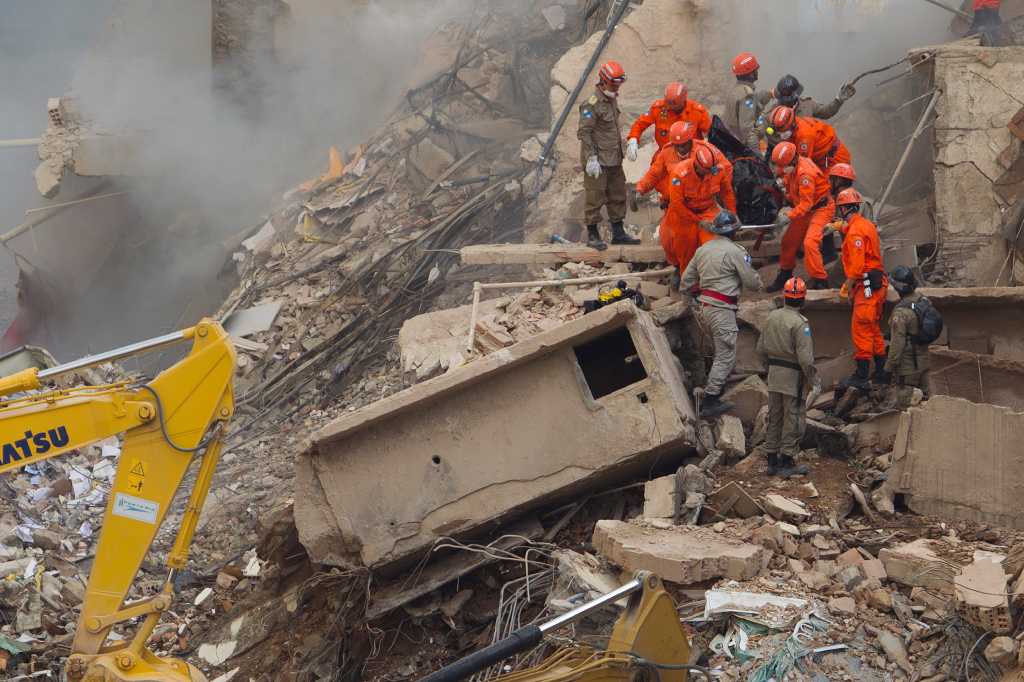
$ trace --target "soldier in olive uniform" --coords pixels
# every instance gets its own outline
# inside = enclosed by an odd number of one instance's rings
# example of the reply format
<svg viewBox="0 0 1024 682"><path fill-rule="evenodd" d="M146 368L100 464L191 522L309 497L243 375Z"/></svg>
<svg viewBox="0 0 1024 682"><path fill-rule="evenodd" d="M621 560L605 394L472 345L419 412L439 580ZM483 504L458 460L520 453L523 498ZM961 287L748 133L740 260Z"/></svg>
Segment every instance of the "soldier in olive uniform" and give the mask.
<svg viewBox="0 0 1024 682"><path fill-rule="evenodd" d="M925 398L929 397L929 372L930 366L928 345L916 343L914 339L920 332L920 322L914 306L924 298L917 290L917 281L912 271L905 266L898 266L892 274L890 282L901 298L891 315L889 323L890 331L890 344L884 369L898 385L920 388Z"/></svg>
<svg viewBox="0 0 1024 682"><path fill-rule="evenodd" d="M804 90L803 86L793 75L787 75L780 79L776 86L771 92L771 97L762 110L768 114L779 106L783 106L793 108L796 115L805 118L815 118L821 120L827 120L837 115L845 102L855 96L856 90L854 86L847 84L842 86L838 95L830 102L826 104L820 104L809 97L802 97ZM768 116L761 116L758 126L758 132L761 137L765 137L766 129L769 125Z"/></svg>
<svg viewBox="0 0 1024 682"><path fill-rule="evenodd" d="M788 477L807 473L807 467L796 465L795 458L798 453L805 426L805 388L818 389L811 331L808 321L799 311L806 297L806 285L802 279L795 277L786 282L784 288L784 306L771 312L766 320L757 345L757 352L768 367L769 410L765 444L769 475Z"/></svg>
<svg viewBox="0 0 1024 682"><path fill-rule="evenodd" d="M599 70L599 81L594 93L580 107L578 135L581 145L581 162L584 166L585 216L588 233L588 246L602 250L607 248L598 229L601 218L601 210L604 206L612 226L612 244L639 244L640 240L626 234L623 224L627 209L627 195L625 174L622 165L624 155L617 99L619 88L626 79L624 70L618 62L609 61Z"/></svg>
<svg viewBox="0 0 1024 682"><path fill-rule="evenodd" d="M764 288L759 275L751 266L750 256L743 247L732 240L740 225L739 219L730 211L722 210L707 230L717 236L699 247L681 277L681 291L690 291L699 284L698 300L701 306L701 316L709 328L714 344L714 359L704 391L700 412L701 417L710 418L728 411L732 406L731 402L721 400L720 395L728 378L735 366L738 329L736 315L741 289L760 291Z"/></svg>
<svg viewBox="0 0 1024 682"><path fill-rule="evenodd" d="M759 73L759 62L751 52L743 52L734 59L731 69L736 77L736 82L727 101L724 121L737 138L755 152L759 152L758 122L762 119L765 105L773 99L771 91L760 91L755 88Z"/></svg>

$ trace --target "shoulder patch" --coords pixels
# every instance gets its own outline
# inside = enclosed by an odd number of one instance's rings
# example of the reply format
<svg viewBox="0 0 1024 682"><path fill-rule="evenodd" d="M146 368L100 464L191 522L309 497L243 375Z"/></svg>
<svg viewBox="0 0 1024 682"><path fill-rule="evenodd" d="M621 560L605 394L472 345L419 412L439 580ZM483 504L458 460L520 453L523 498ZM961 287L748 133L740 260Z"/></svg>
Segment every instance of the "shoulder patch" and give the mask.
<svg viewBox="0 0 1024 682"><path fill-rule="evenodd" d="M809 177L805 176L801 178L801 185L804 186L808 186L811 184L811 180Z"/></svg>
<svg viewBox="0 0 1024 682"><path fill-rule="evenodd" d="M861 248L863 245L863 243L861 239L856 239L854 242L854 246L857 248Z"/></svg>
<svg viewBox="0 0 1024 682"><path fill-rule="evenodd" d="M805 153L809 150L809 146L806 142L802 142L799 146L801 153Z"/></svg>
<svg viewBox="0 0 1024 682"><path fill-rule="evenodd" d="M805 325L803 330L805 335L807 336L811 336L811 330L809 325Z"/></svg>
<svg viewBox="0 0 1024 682"><path fill-rule="evenodd" d="M678 176L674 176L671 181L671 184L677 186L681 184L681 180Z"/></svg>
<svg viewBox="0 0 1024 682"><path fill-rule="evenodd" d="M593 105L597 103L598 101L596 94L595 95L591 95L591 96L587 101L589 104Z"/></svg>
<svg viewBox="0 0 1024 682"><path fill-rule="evenodd" d="M744 106L753 109L755 106L755 102L752 96L747 96L743 101Z"/></svg>
<svg viewBox="0 0 1024 682"><path fill-rule="evenodd" d="M593 118L594 114L593 110L588 108L584 107L581 113L583 117L588 118Z"/></svg>

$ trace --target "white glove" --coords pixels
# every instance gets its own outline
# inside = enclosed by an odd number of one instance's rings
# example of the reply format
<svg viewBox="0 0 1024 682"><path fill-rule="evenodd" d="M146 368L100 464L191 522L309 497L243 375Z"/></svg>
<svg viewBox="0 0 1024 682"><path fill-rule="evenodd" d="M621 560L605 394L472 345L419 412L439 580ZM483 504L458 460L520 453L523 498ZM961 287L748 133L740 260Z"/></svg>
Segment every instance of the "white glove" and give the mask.
<svg viewBox="0 0 1024 682"><path fill-rule="evenodd" d="M638 156L638 140L635 138L630 138L627 142L626 152L627 158L631 161L636 161Z"/></svg>
<svg viewBox="0 0 1024 682"><path fill-rule="evenodd" d="M598 161L597 155L589 157L586 166L586 173L595 179L599 177L601 173L601 167Z"/></svg>
<svg viewBox="0 0 1024 682"><path fill-rule="evenodd" d="M788 226L791 222L789 215L789 211L788 207L780 210L778 214L776 219L775 224L776 229L783 229Z"/></svg>

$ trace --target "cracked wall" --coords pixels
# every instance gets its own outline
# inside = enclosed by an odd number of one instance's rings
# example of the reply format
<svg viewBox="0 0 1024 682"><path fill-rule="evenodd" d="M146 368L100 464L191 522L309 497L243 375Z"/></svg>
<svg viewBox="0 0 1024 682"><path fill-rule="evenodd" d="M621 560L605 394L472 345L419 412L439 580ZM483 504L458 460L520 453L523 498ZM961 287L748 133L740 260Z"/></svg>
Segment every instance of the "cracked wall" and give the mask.
<svg viewBox="0 0 1024 682"><path fill-rule="evenodd" d="M934 84L943 94L938 102L933 134L934 158L935 212L938 234L939 254L935 265L951 281L959 285L988 286L1008 283L1012 269L1005 265L1008 248L999 233L1003 211L1008 205L1007 179L1012 183L1020 157L1021 143L1005 126L1024 103L1020 85L1024 78L1024 47L991 48L954 44L935 49Z"/></svg>

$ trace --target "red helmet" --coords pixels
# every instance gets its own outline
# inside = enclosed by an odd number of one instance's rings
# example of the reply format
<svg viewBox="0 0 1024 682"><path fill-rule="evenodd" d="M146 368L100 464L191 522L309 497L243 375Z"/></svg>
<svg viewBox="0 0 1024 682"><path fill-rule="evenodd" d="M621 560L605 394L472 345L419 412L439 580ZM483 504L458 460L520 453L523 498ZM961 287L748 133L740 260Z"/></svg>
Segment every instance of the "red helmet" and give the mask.
<svg viewBox="0 0 1024 682"><path fill-rule="evenodd" d="M770 125L778 132L784 132L793 128L796 121L796 116L793 108L782 106L774 108L770 118Z"/></svg>
<svg viewBox="0 0 1024 682"><path fill-rule="evenodd" d="M673 145L681 145L691 141L695 138L696 132L696 127L692 122L686 121L678 121L673 123L669 130L670 143Z"/></svg>
<svg viewBox="0 0 1024 682"><path fill-rule="evenodd" d="M601 68L599 72L599 78L602 83L620 84L626 81L626 74L621 64L616 61L607 61Z"/></svg>
<svg viewBox="0 0 1024 682"><path fill-rule="evenodd" d="M807 289L805 281L799 277L792 277L785 282L784 289L784 298L801 300L806 297Z"/></svg>
<svg viewBox="0 0 1024 682"><path fill-rule="evenodd" d="M665 102L671 108L677 110L682 109L686 105L688 97L688 88L682 83L678 82L674 82L666 86L665 95Z"/></svg>
<svg viewBox="0 0 1024 682"><path fill-rule="evenodd" d="M712 150L706 144L702 144L695 147L692 155L696 166L708 171L714 168L716 164L715 156Z"/></svg>
<svg viewBox="0 0 1024 682"><path fill-rule="evenodd" d="M844 190L839 193L836 199L836 206L859 205L864 201L862 195L855 189L851 187Z"/></svg>
<svg viewBox="0 0 1024 682"><path fill-rule="evenodd" d="M828 173L829 177L837 177L846 179L852 181L850 182L856 181L856 174L853 166L847 163L838 163L831 166Z"/></svg>
<svg viewBox="0 0 1024 682"><path fill-rule="evenodd" d="M755 55L750 52L742 52L733 59L732 66L732 71L737 76L742 76L750 74L759 69L759 63Z"/></svg>
<svg viewBox="0 0 1024 682"><path fill-rule="evenodd" d="M797 149L794 143L786 141L778 144L774 147L771 159L774 164L779 167L786 167L795 164L797 159Z"/></svg>

